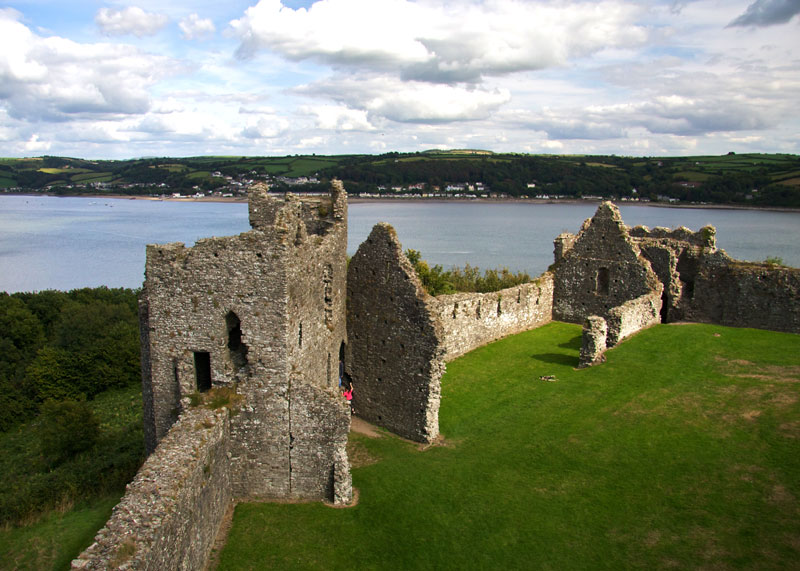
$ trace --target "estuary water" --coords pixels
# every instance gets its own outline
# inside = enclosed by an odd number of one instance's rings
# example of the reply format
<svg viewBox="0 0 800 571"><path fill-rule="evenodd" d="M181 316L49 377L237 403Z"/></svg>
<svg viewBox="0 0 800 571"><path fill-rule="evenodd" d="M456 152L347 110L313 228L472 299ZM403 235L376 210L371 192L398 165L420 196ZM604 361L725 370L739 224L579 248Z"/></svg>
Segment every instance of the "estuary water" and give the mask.
<svg viewBox="0 0 800 571"><path fill-rule="evenodd" d="M184 242L189 246L202 237L234 235L248 230L247 206L243 203L178 202L98 198L0 196L0 291L34 291L106 285L110 287L139 287L143 282L146 243ZM404 247L419 250L426 261L446 267L469 264L483 268L507 267L514 271L527 271L532 277L540 274L553 262L553 240L560 232L577 232L582 222L596 211L597 203L545 204L505 202L421 202L381 201L349 204L348 254L353 254L377 221L393 224ZM620 208L625 224L669 227L686 226L694 231L709 223L717 228L717 245L734 258L757 261L776 255L789 265L800 267L800 213L793 212L655 207L623 204Z"/></svg>

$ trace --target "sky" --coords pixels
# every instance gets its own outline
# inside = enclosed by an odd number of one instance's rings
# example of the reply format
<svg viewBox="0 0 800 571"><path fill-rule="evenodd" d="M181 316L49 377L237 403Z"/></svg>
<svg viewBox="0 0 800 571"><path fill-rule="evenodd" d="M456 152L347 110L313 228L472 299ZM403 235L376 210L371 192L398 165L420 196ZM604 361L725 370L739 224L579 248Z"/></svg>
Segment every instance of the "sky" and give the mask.
<svg viewBox="0 0 800 571"><path fill-rule="evenodd" d="M0 157L55 155L94 159L120 159L156 156L329 154L407 152L435 149L483 149L499 152L665 156L759 152L800 153L800 0L661 0L641 1L611 0L192 0L13 0L0 3Z"/></svg>

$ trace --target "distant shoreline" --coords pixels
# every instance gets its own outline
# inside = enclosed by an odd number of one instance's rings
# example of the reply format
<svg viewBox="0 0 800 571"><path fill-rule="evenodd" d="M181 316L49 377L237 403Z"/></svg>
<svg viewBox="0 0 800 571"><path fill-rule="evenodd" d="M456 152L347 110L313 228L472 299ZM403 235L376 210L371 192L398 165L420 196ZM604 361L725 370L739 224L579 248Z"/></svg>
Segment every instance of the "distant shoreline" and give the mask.
<svg viewBox="0 0 800 571"><path fill-rule="evenodd" d="M348 204L381 203L437 203L441 204L454 203L469 203L492 204L510 203L533 204L599 204L602 200L564 199L508 198L405 198L399 197L373 198L348 197ZM247 203L247 197L180 197L126 196L102 194L77 194L65 196L48 193L35 193L4 193L0 195L40 197L44 196L60 198L86 198L124 200L139 200L190 203L206 202L213 203ZM800 213L800 208L792 207L766 206L753 206L722 204L683 204L652 202L613 201L618 206L636 206L685 209L745 210L760 211L789 212Z"/></svg>

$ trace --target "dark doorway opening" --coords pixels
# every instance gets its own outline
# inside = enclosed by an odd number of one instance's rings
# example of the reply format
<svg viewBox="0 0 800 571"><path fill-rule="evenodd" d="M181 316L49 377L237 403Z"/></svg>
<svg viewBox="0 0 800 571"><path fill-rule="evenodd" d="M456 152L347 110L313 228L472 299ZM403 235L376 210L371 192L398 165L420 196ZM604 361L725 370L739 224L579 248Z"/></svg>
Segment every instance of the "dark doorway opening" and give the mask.
<svg viewBox="0 0 800 571"><path fill-rule="evenodd" d="M210 352L194 352L194 359L197 390L200 392L204 392L211 389L211 377Z"/></svg>
<svg viewBox="0 0 800 571"><path fill-rule="evenodd" d="M228 341L227 345L229 350L231 359L234 365L239 368L243 367L247 365L247 356L248 348L242 341L242 336L241 323L237 315L233 312L229 312L225 319L228 336Z"/></svg>
<svg viewBox="0 0 800 571"><path fill-rule="evenodd" d="M342 342L339 349L339 386L345 389L349 389L351 385L351 379L345 369L346 344Z"/></svg>

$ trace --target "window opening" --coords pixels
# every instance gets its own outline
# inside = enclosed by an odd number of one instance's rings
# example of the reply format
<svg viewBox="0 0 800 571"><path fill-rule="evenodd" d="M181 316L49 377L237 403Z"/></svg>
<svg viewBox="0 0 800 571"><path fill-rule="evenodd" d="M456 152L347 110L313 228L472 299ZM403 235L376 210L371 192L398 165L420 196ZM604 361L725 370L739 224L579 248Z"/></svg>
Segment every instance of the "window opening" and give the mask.
<svg viewBox="0 0 800 571"><path fill-rule="evenodd" d="M597 269L596 284L596 293L599 295L608 295L609 291L610 273L608 268L601 267Z"/></svg>
<svg viewBox="0 0 800 571"><path fill-rule="evenodd" d="M323 286L324 308L324 317L326 326L332 327L333 321L333 289L332 285L333 277L333 269L331 264L327 264L323 271Z"/></svg>
<svg viewBox="0 0 800 571"><path fill-rule="evenodd" d="M210 352L194 352L194 360L197 389L200 392L204 392L211 389L211 377Z"/></svg>
<svg viewBox="0 0 800 571"><path fill-rule="evenodd" d="M240 368L247 365L247 357L248 349L246 345L242 340L243 335L241 328L241 323L237 315L231 311L225 318L228 337L228 342L227 344L232 362L236 367Z"/></svg>

